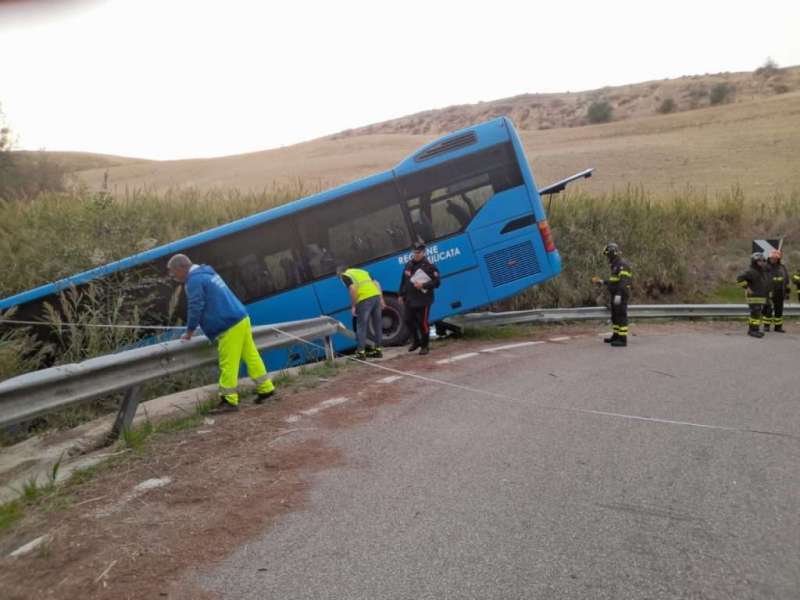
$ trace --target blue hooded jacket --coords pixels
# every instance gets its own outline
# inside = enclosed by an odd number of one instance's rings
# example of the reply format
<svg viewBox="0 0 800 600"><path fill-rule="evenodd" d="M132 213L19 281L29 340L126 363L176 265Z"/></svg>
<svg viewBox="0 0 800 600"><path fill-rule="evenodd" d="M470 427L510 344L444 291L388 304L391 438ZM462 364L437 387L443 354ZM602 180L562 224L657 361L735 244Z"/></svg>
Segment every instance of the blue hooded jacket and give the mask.
<svg viewBox="0 0 800 600"><path fill-rule="evenodd" d="M194 331L199 325L207 337L213 341L222 333L248 316L243 305L213 268L207 265L199 265L189 272L185 285L188 304L187 331Z"/></svg>

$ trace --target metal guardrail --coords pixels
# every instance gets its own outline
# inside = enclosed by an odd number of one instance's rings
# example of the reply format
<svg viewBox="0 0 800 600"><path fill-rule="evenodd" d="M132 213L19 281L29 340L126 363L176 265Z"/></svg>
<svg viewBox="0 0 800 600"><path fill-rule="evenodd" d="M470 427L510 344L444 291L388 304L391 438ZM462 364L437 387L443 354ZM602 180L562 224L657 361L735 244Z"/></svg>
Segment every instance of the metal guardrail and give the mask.
<svg viewBox="0 0 800 600"><path fill-rule="evenodd" d="M493 325L501 325L589 320L604 320L610 318L610 311L605 307L582 307L563 309L539 309L519 311L471 313L448 319L448 321L460 326ZM682 304L680 305L629 305L628 310L629 318L635 319L650 318L744 318L750 313L746 304L718 304L714 305L694 304ZM784 316L793 317L800 316L800 304L785 304L784 309Z"/></svg>
<svg viewBox="0 0 800 600"><path fill-rule="evenodd" d="M111 436L116 438L123 429L130 426L140 398L142 384L164 376L217 363L217 349L203 336L197 336L188 341L177 340L133 349L89 359L80 363L63 365L25 374L0 382L0 426L9 426L65 407L99 398L116 392L127 391L121 406ZM320 317L313 319L253 327L254 341L259 350L272 350L297 344L299 340L324 340L326 359L334 358L332 338L335 334L354 335L338 321L330 317Z"/></svg>

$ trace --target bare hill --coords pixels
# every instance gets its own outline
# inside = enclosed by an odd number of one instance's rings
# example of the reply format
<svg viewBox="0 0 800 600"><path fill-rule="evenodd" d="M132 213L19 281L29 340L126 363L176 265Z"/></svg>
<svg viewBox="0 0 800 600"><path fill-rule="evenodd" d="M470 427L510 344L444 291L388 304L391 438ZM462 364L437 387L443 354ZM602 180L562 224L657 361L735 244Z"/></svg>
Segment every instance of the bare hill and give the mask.
<svg viewBox="0 0 800 600"><path fill-rule="evenodd" d="M751 73L690 77L573 94L527 95L505 100L427 112L280 149L209 159L170 161L140 161L79 171L79 175L92 189L101 189L107 172L110 191L145 187L160 189L175 187L261 189L297 179L316 185L331 186L389 168L410 153L442 133L500 115L509 115L519 128L537 181L542 185L589 166L597 167L595 177L587 184L595 193L639 183L660 194L690 185L714 192L739 183L751 196L800 189L800 173L795 164L800 151L800 66L763 74ZM605 98L614 107L611 123L579 126L593 98ZM708 96L719 82L729 85L727 101L711 107ZM674 99L676 110L666 115L656 110L667 96ZM539 98L541 106L534 112L532 98ZM694 101L699 108L690 109Z"/></svg>
<svg viewBox="0 0 800 600"><path fill-rule="evenodd" d="M544 130L591 125L588 115L592 103L607 103L611 110L610 120L617 121L692 110L722 104L753 101L800 90L800 66L781 69L764 67L754 72L725 73L690 76L573 93L529 94L470 105L459 105L437 110L431 110L361 128L347 130L331 137L335 139L353 136L390 133L441 134L500 116L509 116L519 129Z"/></svg>

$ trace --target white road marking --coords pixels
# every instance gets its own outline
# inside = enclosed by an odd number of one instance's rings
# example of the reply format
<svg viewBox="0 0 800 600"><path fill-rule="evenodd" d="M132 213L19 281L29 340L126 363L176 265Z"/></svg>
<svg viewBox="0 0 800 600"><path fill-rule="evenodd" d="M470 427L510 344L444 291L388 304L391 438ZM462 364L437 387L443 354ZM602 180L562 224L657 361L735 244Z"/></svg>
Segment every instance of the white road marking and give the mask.
<svg viewBox="0 0 800 600"><path fill-rule="evenodd" d="M477 356L480 354L476 352L470 352L472 353L467 353L436 361L436 364L450 364L458 361Z"/></svg>
<svg viewBox="0 0 800 600"><path fill-rule="evenodd" d="M343 397L338 397L326 400L315 406L309 409L301 411L299 415L291 415L284 420L289 423L297 422L301 417L301 415L310 416L318 413L326 409L349 401L349 398Z"/></svg>
<svg viewBox="0 0 800 600"><path fill-rule="evenodd" d="M394 375L396 376L389 376L381 379L376 382L386 384L392 383L403 378L399 375Z"/></svg>
<svg viewBox="0 0 800 600"><path fill-rule="evenodd" d="M47 534L33 540L15 550L8 556L14 558L30 553L41 545L49 543L53 537L49 534Z"/></svg>
<svg viewBox="0 0 800 600"><path fill-rule="evenodd" d="M551 338L548 340L552 342L556 342L565 341L571 339L570 336L560 336L562 337L557 337Z"/></svg>
<svg viewBox="0 0 800 600"><path fill-rule="evenodd" d="M168 485L173 481L170 477L164 477L162 478L155 478L146 480L136 485L131 491L127 493L114 505L96 512L96 517L101 518L111 516L123 508L127 503L150 490Z"/></svg>
<svg viewBox="0 0 800 600"><path fill-rule="evenodd" d="M540 341L530 341L528 342L524 342L511 344L489 348L480 350L480 352L494 352L513 349L523 347L542 344L546 342Z"/></svg>

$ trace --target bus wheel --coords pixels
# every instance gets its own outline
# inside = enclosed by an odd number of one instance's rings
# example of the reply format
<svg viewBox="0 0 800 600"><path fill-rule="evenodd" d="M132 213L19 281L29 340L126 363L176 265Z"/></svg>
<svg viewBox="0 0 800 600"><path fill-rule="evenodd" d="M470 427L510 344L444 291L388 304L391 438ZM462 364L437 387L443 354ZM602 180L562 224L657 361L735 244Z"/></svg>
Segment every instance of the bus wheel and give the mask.
<svg viewBox="0 0 800 600"><path fill-rule="evenodd" d="M405 324L403 316L403 309L397 297L386 295L384 297L386 307L382 312L383 338L383 345L388 346L402 345L409 338L409 332Z"/></svg>

